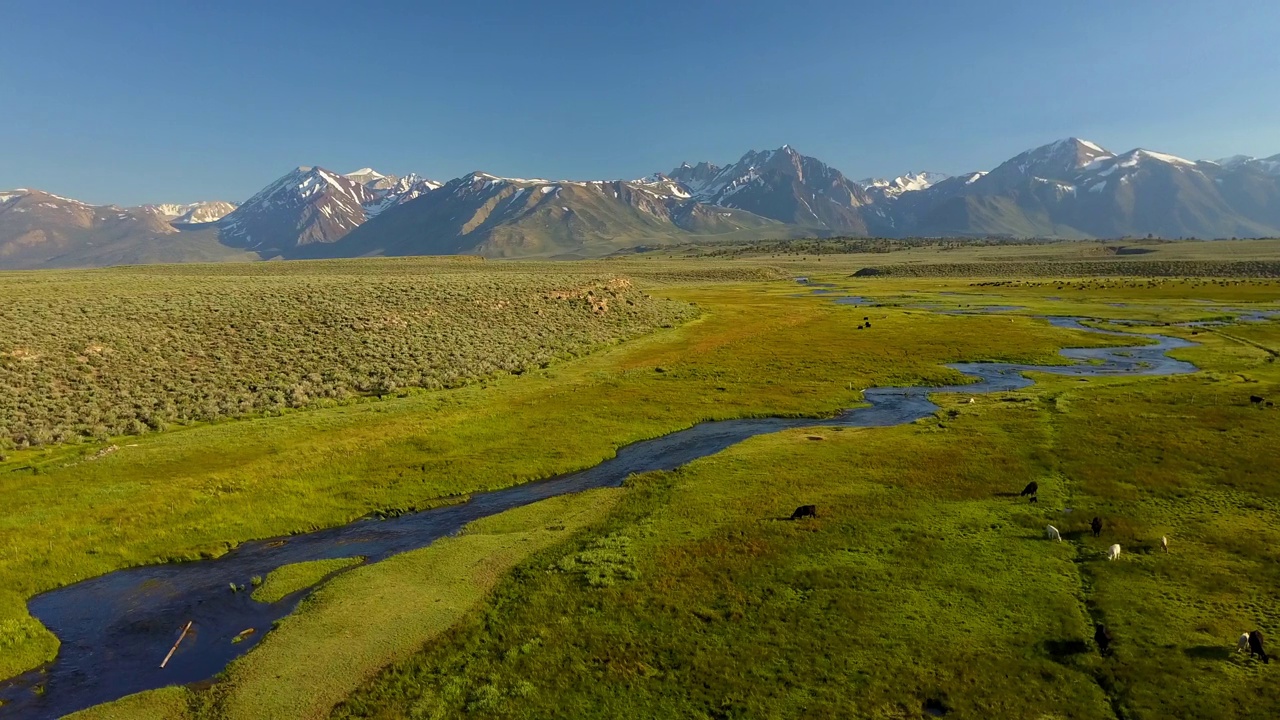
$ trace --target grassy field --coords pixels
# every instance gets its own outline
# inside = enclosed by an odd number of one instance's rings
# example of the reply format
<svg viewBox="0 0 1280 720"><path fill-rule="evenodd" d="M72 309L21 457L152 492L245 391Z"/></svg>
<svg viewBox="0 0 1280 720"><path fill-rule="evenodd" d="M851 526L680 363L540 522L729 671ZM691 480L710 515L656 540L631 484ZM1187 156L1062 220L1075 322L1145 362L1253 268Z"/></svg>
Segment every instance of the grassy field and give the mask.
<svg viewBox="0 0 1280 720"><path fill-rule="evenodd" d="M21 608L19 598L126 566L218 555L242 541L335 525L375 512L432 507L478 490L492 489L593 465L624 444L670 432L703 420L768 414L819 415L856 404L861 388L879 384L948 383L963 379L940 364L969 358L1054 362L1060 345L1109 343L1105 338L1057 330L1038 320L995 317L957 317L892 307L876 311L876 330L855 332L866 312L817 297L794 298L795 282L655 285L654 295L699 305L702 319L600 352L589 358L460 388L225 423L196 425L112 443L120 449L101 456L97 447L72 446L16 451L0 464L0 489L13 509L0 518L0 585L15 597L0 608ZM8 676L51 657L53 641L22 613L2 617L0 676Z"/></svg>
<svg viewBox="0 0 1280 720"><path fill-rule="evenodd" d="M1248 395L1277 396L1280 374L1266 349L1280 347L1280 325L1272 322L1199 335L1202 346L1179 353L1208 371L1183 378L1066 380L1045 375L1027 391L980 397L976 405L946 397L939 416L904 428L800 431L757 438L676 472L638 481L606 524L536 558L500 587L487 607L410 661L386 672L339 708L340 718L529 717L920 717L927 709L962 718L1202 718L1275 717L1280 696L1266 666L1233 653L1235 637L1249 629L1280 633L1280 617L1272 601L1280 581L1275 548L1280 540L1280 472L1267 459L1267 439L1280 425L1280 410L1252 404ZM599 585L566 570L566 559L605 546L626 571ZM1100 658L1091 640L1093 622L1106 622L1116 639L1114 655ZM817 521L784 522L789 510L810 502L820 506ZM1008 496L1032 479L1043 487L1038 506ZM1106 518L1102 538L1091 538L1087 523L1095 514ZM1104 549L1115 541L1126 549L1119 561L1105 561ZM1048 542L1043 529L1052 522L1067 542ZM1161 535L1170 537L1171 553L1157 552ZM1244 333L1262 349L1226 337Z"/></svg>
<svg viewBox="0 0 1280 720"><path fill-rule="evenodd" d="M465 536L334 578L210 691L150 693L97 709L87 717L278 718L337 717L917 717L928 707L956 717L1241 717L1280 706L1270 690L1254 691L1266 669L1228 652L1242 630L1280 631L1266 601L1275 591L1276 472L1259 458L1280 414L1247 402L1250 394L1277 395L1280 325L1272 321L1203 329L1156 327L1204 343L1180 353L1206 370L1189 378L1067 380L1051 377L1020 393L943 399L939 416L905 427L868 430L810 430L760 437L674 473L635 478L626 488L485 522ZM821 415L857 403L860 390L871 385L956 382L942 363L960 360L1058 361L1056 347L1120 342L1062 330L1015 313L1077 314L1160 323L1231 316L1235 307L1280 300L1275 281L1121 280L849 279L846 264L799 260L787 266L876 301L876 308L839 305L741 261L627 259L582 265L586 272L632 275L643 293L697 306L700 319L568 362L458 388L149 434L91 461L97 446L14 451L0 466L0 489L18 510L0 521L0 677L41 661L55 646L24 613L20 600L43 589L133 564L219 553L243 540L330 525L376 511L415 508L596 463L621 445L709 419L768 414ZM1099 658L1088 640L1094 621L1105 621L1117 639L1114 657ZM1001 496L1031 479L1044 487L1038 507ZM934 310L1020 305L1013 315L956 316ZM813 502L821 509L816 521L782 522L796 505ZM1095 512L1107 517L1109 531L1097 541L1081 531ZM502 263L494 274L542 271L544 264ZM1064 530L1062 545L1041 540L1048 521ZM1098 556L1111 541L1125 546L1121 562ZM1151 553L1160 534L1170 535L1172 554ZM336 633L367 615L360 632Z"/></svg>
<svg viewBox="0 0 1280 720"><path fill-rule="evenodd" d="M361 563L363 558L338 558L297 563L280 567L268 574L265 579L255 577L255 582L260 582L252 591L252 598L258 602L271 603L278 601L297 591L314 586L332 574Z"/></svg>

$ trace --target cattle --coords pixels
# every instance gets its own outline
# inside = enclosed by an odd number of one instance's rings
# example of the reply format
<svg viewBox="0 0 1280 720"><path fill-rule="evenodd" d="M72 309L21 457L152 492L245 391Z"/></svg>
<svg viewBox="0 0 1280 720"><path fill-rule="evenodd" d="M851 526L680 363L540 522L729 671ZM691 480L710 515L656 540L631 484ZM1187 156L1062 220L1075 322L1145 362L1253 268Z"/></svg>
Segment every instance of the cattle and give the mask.
<svg viewBox="0 0 1280 720"><path fill-rule="evenodd" d="M1094 638L1100 650L1101 654L1105 655L1109 653L1112 640L1111 634L1103 624L1099 623L1096 626Z"/></svg>
<svg viewBox="0 0 1280 720"><path fill-rule="evenodd" d="M1108 550L1108 560L1116 560L1121 553L1121 546L1118 544L1112 544Z"/></svg>
<svg viewBox="0 0 1280 720"><path fill-rule="evenodd" d="M1033 496L1037 494L1038 490L1038 482L1032 481L1020 492L1020 496Z"/></svg>
<svg viewBox="0 0 1280 720"><path fill-rule="evenodd" d="M1168 546L1168 541L1167 536L1161 536L1161 547L1164 553L1169 553Z"/></svg>
<svg viewBox="0 0 1280 720"><path fill-rule="evenodd" d="M1255 655L1261 658L1265 663L1269 663L1269 657L1263 646L1263 636L1260 630L1256 630L1249 633L1249 638L1248 642L1250 655L1251 657Z"/></svg>
<svg viewBox="0 0 1280 720"><path fill-rule="evenodd" d="M1046 535L1049 540L1055 540L1061 542L1062 540L1060 533L1058 529L1052 525L1048 525L1046 528Z"/></svg>
<svg viewBox="0 0 1280 720"><path fill-rule="evenodd" d="M1103 528L1103 522L1100 517L1095 516L1090 523L1091 530L1094 537L1099 537Z"/></svg>
<svg viewBox="0 0 1280 720"><path fill-rule="evenodd" d="M1251 403L1256 404L1260 404L1264 402L1264 398L1260 396L1255 395L1251 395L1249 399Z"/></svg>
<svg viewBox="0 0 1280 720"><path fill-rule="evenodd" d="M803 505L796 508L790 518L791 520L795 520L803 518L816 518L816 505Z"/></svg>
<svg viewBox="0 0 1280 720"><path fill-rule="evenodd" d="M1236 647L1237 652L1250 652L1250 633L1244 632L1238 639Z"/></svg>
<svg viewBox="0 0 1280 720"><path fill-rule="evenodd" d="M976 402L976 398L972 397L971 396L968 400L968 404L975 404Z"/></svg>

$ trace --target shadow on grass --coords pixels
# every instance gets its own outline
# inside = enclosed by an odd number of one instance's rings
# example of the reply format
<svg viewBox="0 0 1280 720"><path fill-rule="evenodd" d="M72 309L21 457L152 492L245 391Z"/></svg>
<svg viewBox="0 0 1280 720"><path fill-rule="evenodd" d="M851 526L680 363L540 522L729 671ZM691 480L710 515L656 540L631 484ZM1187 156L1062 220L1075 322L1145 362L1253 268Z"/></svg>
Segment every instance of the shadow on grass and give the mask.
<svg viewBox="0 0 1280 720"><path fill-rule="evenodd" d="M1188 657L1197 659L1225 661L1231 658L1233 650L1229 647L1212 645L1201 645L1185 648L1182 652Z"/></svg>
<svg viewBox="0 0 1280 720"><path fill-rule="evenodd" d="M1088 642L1078 639L1071 639L1067 640L1049 640L1044 643L1044 649L1051 659L1058 663L1067 664L1077 656L1088 654L1092 649Z"/></svg>

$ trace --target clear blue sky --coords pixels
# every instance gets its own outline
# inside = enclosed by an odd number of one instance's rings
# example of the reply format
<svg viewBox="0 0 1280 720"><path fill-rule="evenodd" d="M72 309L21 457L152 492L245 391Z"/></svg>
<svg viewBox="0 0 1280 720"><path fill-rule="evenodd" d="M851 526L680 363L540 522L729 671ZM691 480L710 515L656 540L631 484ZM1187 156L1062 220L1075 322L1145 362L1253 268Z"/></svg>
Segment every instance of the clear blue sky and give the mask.
<svg viewBox="0 0 1280 720"><path fill-rule="evenodd" d="M990 167L1022 150L1073 134L1121 151L1141 146L1196 158L1280 153L1280 3L1275 0L1120 0L825 1L615 2L611 0L351 2L263 0L240 2L0 0L0 188L35 187L101 204L244 198L294 166L316 164L345 172L364 166L447 179L477 169L517 177L628 178L704 159L725 164L748 150L791 144L856 178L925 169L953 173Z"/></svg>

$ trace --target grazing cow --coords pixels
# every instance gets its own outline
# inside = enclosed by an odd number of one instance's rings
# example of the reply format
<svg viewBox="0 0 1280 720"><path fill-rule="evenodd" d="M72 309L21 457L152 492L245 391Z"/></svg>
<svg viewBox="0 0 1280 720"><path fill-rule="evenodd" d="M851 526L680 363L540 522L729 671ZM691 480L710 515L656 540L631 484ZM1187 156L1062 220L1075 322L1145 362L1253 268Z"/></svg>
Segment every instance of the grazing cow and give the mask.
<svg viewBox="0 0 1280 720"><path fill-rule="evenodd" d="M1048 525L1046 528L1046 535L1049 540L1055 540L1061 542L1062 538L1058 529L1052 525Z"/></svg>
<svg viewBox="0 0 1280 720"><path fill-rule="evenodd" d="M789 519L794 520L808 517L809 518L816 518L816 505L804 505L797 507Z"/></svg>
<svg viewBox="0 0 1280 720"><path fill-rule="evenodd" d="M1254 404L1260 404L1264 402L1264 398L1260 396L1254 395L1250 395L1250 402Z"/></svg>
<svg viewBox="0 0 1280 720"><path fill-rule="evenodd" d="M1251 657L1255 655L1259 656L1265 663L1269 663L1269 657L1263 646L1263 636L1260 630L1256 630L1249 633L1249 649Z"/></svg>
<svg viewBox="0 0 1280 720"><path fill-rule="evenodd" d="M1167 536L1162 536L1161 541L1161 546L1164 553L1169 553L1168 546L1168 541Z"/></svg>
<svg viewBox="0 0 1280 720"><path fill-rule="evenodd" d="M1100 650L1101 654L1105 655L1109 653L1112 637L1110 633L1104 625L1100 623L1096 625L1094 638Z"/></svg>
<svg viewBox="0 0 1280 720"><path fill-rule="evenodd" d="M1237 652L1250 652L1250 633L1246 632L1238 638L1236 649Z"/></svg>
<svg viewBox="0 0 1280 720"><path fill-rule="evenodd" d="M1121 546L1118 544L1112 544L1108 550L1108 560L1116 560L1121 553Z"/></svg>
<svg viewBox="0 0 1280 720"><path fill-rule="evenodd" d="M1091 530L1094 537L1099 537L1103 528L1103 522L1100 517L1095 516L1090 523Z"/></svg>
<svg viewBox="0 0 1280 720"><path fill-rule="evenodd" d="M1038 482L1032 481L1021 491L1020 496L1035 496L1038 491Z"/></svg>

